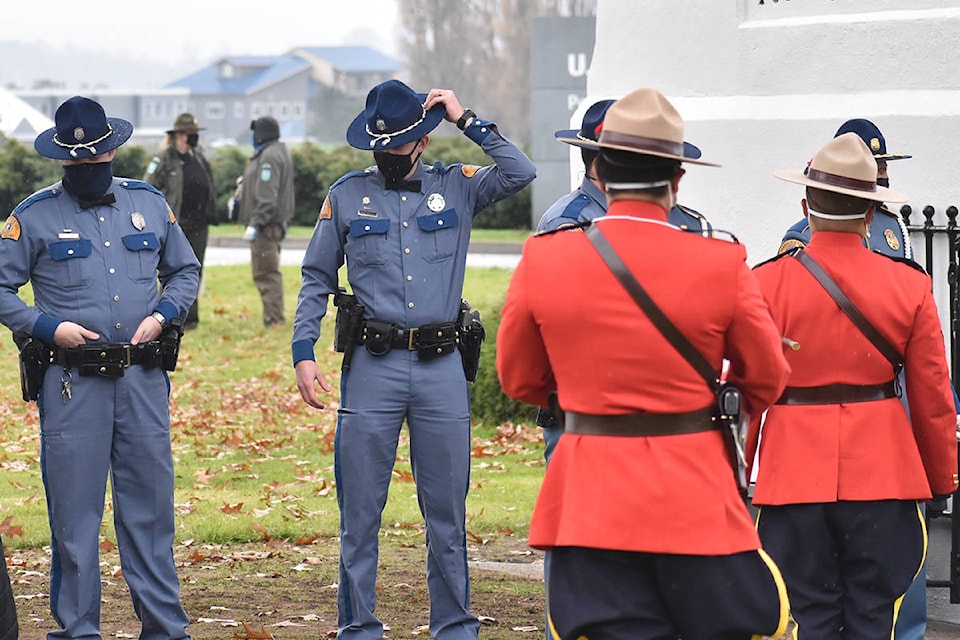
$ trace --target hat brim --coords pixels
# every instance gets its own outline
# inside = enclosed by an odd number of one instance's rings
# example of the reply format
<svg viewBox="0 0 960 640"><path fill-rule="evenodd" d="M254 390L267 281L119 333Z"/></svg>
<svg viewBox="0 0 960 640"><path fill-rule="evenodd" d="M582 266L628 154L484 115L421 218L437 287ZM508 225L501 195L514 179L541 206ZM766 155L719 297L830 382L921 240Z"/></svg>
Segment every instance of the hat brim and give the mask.
<svg viewBox="0 0 960 640"><path fill-rule="evenodd" d="M913 156L908 154L890 153L884 154L874 154L873 157L878 161L884 161L886 162L896 160L909 159Z"/></svg>
<svg viewBox="0 0 960 640"><path fill-rule="evenodd" d="M865 199L876 202L894 202L899 203L906 202L910 199L906 195L885 187L877 186L876 191L870 192L838 186L812 180L798 170L780 170L774 172L774 176L785 181L819 189Z"/></svg>
<svg viewBox="0 0 960 640"><path fill-rule="evenodd" d="M76 148L76 155L72 155L69 148L58 145L54 140L56 132L56 127L52 127L38 135L34 142L34 148L41 155L52 159L63 160L78 160L92 157L106 153L119 147L131 137L134 127L130 122L121 118L109 117L105 119L112 130L111 135L104 140L94 145L96 153L85 147Z"/></svg>
<svg viewBox="0 0 960 640"><path fill-rule="evenodd" d="M444 103L436 103L425 115L422 122L412 129L391 137L386 144L379 143L377 138L367 133L365 111L361 111L354 119L349 126L346 133L346 140L350 146L360 150L373 151L385 150L398 147L417 140L428 134L439 125L446 115L446 107ZM417 94L422 104L426 102L427 94Z"/></svg>
<svg viewBox="0 0 960 640"><path fill-rule="evenodd" d="M635 146L597 142L595 146L590 148L619 150L643 155L647 155L676 160L683 162L707 166L720 167L720 164L699 159L701 154L700 149L684 140L683 145L683 155L676 155L654 150L647 149Z"/></svg>
<svg viewBox="0 0 960 640"><path fill-rule="evenodd" d="M178 129L176 128L166 131L167 134L171 134L179 132L190 134L190 133L194 133L205 130L207 129L204 127L196 127L188 129L182 128Z"/></svg>
<svg viewBox="0 0 960 640"><path fill-rule="evenodd" d="M577 147L596 150L600 148L598 142L579 137L579 130L558 130L554 135L557 140ZM683 161L689 162L698 159L702 156L701 150L694 144L684 141L683 144ZM651 155L658 155L651 152L637 152L640 153L648 153ZM719 166L712 163L703 163L712 166ZM606 148L614 148L608 144Z"/></svg>

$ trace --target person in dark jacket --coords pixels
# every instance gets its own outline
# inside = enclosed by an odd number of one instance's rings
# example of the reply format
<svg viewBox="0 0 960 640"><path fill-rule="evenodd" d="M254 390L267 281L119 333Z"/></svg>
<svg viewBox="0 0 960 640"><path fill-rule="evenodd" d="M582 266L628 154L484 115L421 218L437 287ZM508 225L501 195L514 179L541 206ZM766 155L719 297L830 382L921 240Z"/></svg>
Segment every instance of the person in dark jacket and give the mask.
<svg viewBox="0 0 960 640"><path fill-rule="evenodd" d="M251 244L251 262L253 277L263 303L263 323L266 327L284 324L283 287L280 259L281 240L285 237L287 225L294 213L294 173L292 156L284 143L280 141L280 129L278 121L271 116L263 116L251 122L252 138L254 154L244 172L240 194L240 220L247 225L243 238Z"/></svg>
<svg viewBox="0 0 960 640"><path fill-rule="evenodd" d="M203 129L191 113L181 113L176 119L172 129L168 130L160 152L152 158L143 179L159 189L163 194L183 229L201 265L201 276L209 233L209 224L216 224L216 194L212 169L199 144L199 131ZM185 329L195 329L199 321L198 301L194 301L183 324Z"/></svg>

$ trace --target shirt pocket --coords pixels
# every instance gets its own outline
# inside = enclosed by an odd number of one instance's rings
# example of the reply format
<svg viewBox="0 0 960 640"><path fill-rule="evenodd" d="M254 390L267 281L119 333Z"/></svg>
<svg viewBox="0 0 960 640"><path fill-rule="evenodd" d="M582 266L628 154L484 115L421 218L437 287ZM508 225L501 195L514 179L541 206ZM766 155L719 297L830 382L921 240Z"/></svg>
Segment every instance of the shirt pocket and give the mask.
<svg viewBox="0 0 960 640"><path fill-rule="evenodd" d="M92 242L88 239L72 239L52 242L47 245L47 251L54 262L58 280L64 288L71 289L89 286L92 280L91 265L88 259L92 252Z"/></svg>
<svg viewBox="0 0 960 640"><path fill-rule="evenodd" d="M125 257L127 276L130 280L137 282L156 280L160 245L157 236L151 232L122 236L122 242L126 250Z"/></svg>
<svg viewBox="0 0 960 640"><path fill-rule="evenodd" d="M386 264L387 235L390 225L390 221L386 219L374 219L368 220L357 219L349 221L348 240L345 249L347 257L360 265L369 266L382 266Z"/></svg>
<svg viewBox="0 0 960 640"><path fill-rule="evenodd" d="M420 230L424 232L421 242L424 259L429 262L437 262L449 259L456 253L459 242L459 234L457 230L459 222L459 217L455 209L450 209L445 211L417 217L417 220Z"/></svg>

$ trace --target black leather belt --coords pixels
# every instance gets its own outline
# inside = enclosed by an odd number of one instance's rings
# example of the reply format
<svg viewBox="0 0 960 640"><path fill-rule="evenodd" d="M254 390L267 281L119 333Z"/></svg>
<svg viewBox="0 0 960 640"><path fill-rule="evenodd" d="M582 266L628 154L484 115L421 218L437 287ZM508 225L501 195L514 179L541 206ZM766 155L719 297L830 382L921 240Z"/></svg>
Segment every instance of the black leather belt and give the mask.
<svg viewBox="0 0 960 640"><path fill-rule="evenodd" d="M106 377L121 377L125 368L135 365L141 365L152 368L161 364L161 341L153 341L135 345L116 343L93 344L70 348L55 348L54 361L63 367L77 367L81 375L100 375Z"/></svg>
<svg viewBox="0 0 960 640"><path fill-rule="evenodd" d="M435 345L449 343L455 343L457 336L457 323L451 322L430 324L419 327L404 329L389 324L376 321L364 321L361 327L359 343L364 344L371 342L388 342L391 348L417 351Z"/></svg>
<svg viewBox="0 0 960 640"><path fill-rule="evenodd" d="M607 415L584 414L571 412L566 412L564 418L564 432L587 435L629 436L652 436L688 434L718 429L719 425L715 418L715 410L712 406L694 412L675 414L649 413L643 412L627 414Z"/></svg>
<svg viewBox="0 0 960 640"><path fill-rule="evenodd" d="M896 379L886 383L875 385L861 385L837 384L812 387L787 387L775 404L782 405L814 405L868 402L900 397L900 390Z"/></svg>

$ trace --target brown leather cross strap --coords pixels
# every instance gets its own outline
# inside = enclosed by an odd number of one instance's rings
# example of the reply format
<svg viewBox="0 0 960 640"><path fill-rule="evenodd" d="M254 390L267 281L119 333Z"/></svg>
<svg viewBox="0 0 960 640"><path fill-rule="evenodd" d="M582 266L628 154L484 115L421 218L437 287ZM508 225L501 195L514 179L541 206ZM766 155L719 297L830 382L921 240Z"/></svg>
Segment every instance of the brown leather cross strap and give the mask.
<svg viewBox="0 0 960 640"><path fill-rule="evenodd" d="M897 378L886 383L875 385L862 385L836 384L813 387L787 387L775 404L780 405L815 405L851 403L877 401L885 399L898 398L900 394Z"/></svg>
<svg viewBox="0 0 960 640"><path fill-rule="evenodd" d="M565 412L564 433L587 435L628 436L654 436L688 434L719 429L719 425L714 416L716 410L712 406L694 412L671 414L639 412L627 414L602 415Z"/></svg>
<svg viewBox="0 0 960 640"><path fill-rule="evenodd" d="M802 249L793 255L811 274L833 299L854 324L894 367L894 374L898 375L903 366L903 357L899 352L866 318L861 312L817 262Z"/></svg>

